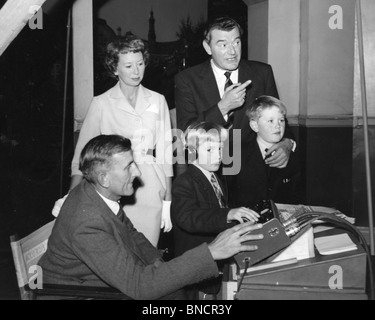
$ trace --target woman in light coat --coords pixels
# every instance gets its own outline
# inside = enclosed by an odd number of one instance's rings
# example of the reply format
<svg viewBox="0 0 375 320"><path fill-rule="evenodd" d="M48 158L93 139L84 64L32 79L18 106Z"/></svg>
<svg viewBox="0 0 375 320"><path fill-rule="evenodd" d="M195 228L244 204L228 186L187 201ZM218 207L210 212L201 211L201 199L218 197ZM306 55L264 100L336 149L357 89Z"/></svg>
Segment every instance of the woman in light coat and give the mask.
<svg viewBox="0 0 375 320"><path fill-rule="evenodd" d="M148 53L142 40L130 35L116 40L108 45L106 55L106 65L111 74L118 79L117 84L106 92L93 99L79 135L72 164L72 172L71 189L78 185L82 179L82 174L79 169L79 159L81 151L88 141L94 137L103 134L119 134L131 140L132 144L134 160L141 172L140 185L134 195L134 199L125 199L124 210L138 231L142 232L156 248L162 227L166 233L172 228L169 213L171 197L171 182L173 174L172 159L172 143L171 126L168 106L164 96L148 89L141 85L148 59Z"/></svg>

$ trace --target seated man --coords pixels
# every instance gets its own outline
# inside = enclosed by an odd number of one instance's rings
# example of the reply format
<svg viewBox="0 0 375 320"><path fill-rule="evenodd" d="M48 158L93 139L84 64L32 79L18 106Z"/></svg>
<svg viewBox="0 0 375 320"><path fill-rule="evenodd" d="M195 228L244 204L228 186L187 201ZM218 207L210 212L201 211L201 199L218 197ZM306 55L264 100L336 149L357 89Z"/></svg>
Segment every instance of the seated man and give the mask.
<svg viewBox="0 0 375 320"><path fill-rule="evenodd" d="M168 262L163 261L158 250L140 233L135 230L131 222L125 215L118 202L122 196L130 196L133 192L133 180L141 174L133 160L130 140L116 135L101 135L89 141L82 151L80 159L80 168L85 178L68 196L57 219L48 244L48 248L39 263L43 271L43 279L45 283L91 286L108 286L116 288L133 299L182 299L186 297L181 289L187 285L207 279L217 277L219 273L215 260L225 259L241 251L257 250L255 246L241 244L249 240L261 239L263 235L252 235L248 233L261 227L261 225L241 224L225 231L209 244L205 243Z"/></svg>
<svg viewBox="0 0 375 320"><path fill-rule="evenodd" d="M265 161L271 154L272 147L283 139L285 130L287 109L281 101L271 96L259 96L246 111L250 127L256 134L257 138L250 141L243 141L241 151L241 170L237 175L232 177L230 185L230 203L234 206L240 206L251 207L261 200L270 199L280 203L292 203L297 204L302 202L300 179L300 167L298 159L298 152L291 152L287 166L283 168L278 168L267 165Z"/></svg>

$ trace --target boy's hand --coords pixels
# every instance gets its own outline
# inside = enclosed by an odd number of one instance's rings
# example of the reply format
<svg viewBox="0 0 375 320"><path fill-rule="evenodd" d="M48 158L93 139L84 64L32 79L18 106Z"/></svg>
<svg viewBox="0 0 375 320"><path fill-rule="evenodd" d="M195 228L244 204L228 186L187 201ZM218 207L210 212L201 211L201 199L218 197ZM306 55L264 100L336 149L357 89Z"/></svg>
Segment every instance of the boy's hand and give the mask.
<svg viewBox="0 0 375 320"><path fill-rule="evenodd" d="M252 222L250 223L253 224L259 220L260 215L256 212L250 209L243 207L239 208L235 208L230 210L227 216L227 220L230 221L236 220L241 223L242 223L246 221Z"/></svg>
<svg viewBox="0 0 375 320"><path fill-rule="evenodd" d="M292 148L292 144L290 139L284 138L283 140L269 148L266 154L266 157L265 163L271 167L281 168L285 168L287 166ZM270 155L271 156L267 158L268 155L269 156Z"/></svg>

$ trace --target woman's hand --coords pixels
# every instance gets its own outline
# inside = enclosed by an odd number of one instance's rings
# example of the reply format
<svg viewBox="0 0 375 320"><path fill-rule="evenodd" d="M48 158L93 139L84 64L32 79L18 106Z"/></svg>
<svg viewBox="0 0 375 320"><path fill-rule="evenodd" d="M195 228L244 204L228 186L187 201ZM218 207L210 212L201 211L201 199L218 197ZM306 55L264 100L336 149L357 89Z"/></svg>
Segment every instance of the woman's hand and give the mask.
<svg viewBox="0 0 375 320"><path fill-rule="evenodd" d="M170 211L171 201L167 201L163 200L162 212L161 223L161 229L164 229L164 232L167 232L171 231L172 227L172 224L170 216Z"/></svg>
<svg viewBox="0 0 375 320"><path fill-rule="evenodd" d="M57 218L64 203L69 194L69 193L62 198L56 201L54 206L52 210L52 215L56 218Z"/></svg>

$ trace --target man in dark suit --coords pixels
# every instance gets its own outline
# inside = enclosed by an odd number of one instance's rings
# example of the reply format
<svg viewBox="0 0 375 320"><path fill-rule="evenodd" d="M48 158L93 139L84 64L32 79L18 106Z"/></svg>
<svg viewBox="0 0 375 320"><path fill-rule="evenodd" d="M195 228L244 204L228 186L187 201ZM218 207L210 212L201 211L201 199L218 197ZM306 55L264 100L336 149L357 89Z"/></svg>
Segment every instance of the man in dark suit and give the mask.
<svg viewBox="0 0 375 320"><path fill-rule="evenodd" d="M137 232L118 203L121 197L133 194L133 181L141 174L133 160L130 140L116 135L101 135L89 141L82 151L80 161L80 169L84 176L84 180L70 192L62 207L49 240L47 250L39 262L43 272L44 283L79 285L84 286L108 286L116 288L131 298L136 299L178 299L186 298L181 288L187 285L207 279L217 277L219 273L215 260L225 259L241 251L254 250L254 246L242 245L242 241L260 239L260 235L245 235L245 233L260 228L260 225L252 226L247 223L236 226L222 233L211 244L203 244L168 262L163 261L159 252L141 233Z"/></svg>
<svg viewBox="0 0 375 320"><path fill-rule="evenodd" d="M241 38L242 30L239 24L231 18L217 18L205 31L203 45L207 53L211 56L210 60L181 72L175 77L175 98L178 129L185 131L191 122L207 121L214 122L230 129L230 137L229 142L233 143L234 155L236 154L236 148L240 148L241 142L231 138L231 132L236 129L241 129L241 140L252 140L256 137L249 127L247 118L245 114L245 107L250 104L259 96L268 95L278 98L278 94L271 65L255 61L241 60ZM292 140L285 138L269 150L268 154L272 156L267 159L267 164L273 167L285 167L294 144ZM187 169L177 165L178 173L182 172Z"/></svg>

